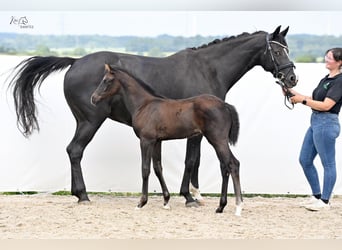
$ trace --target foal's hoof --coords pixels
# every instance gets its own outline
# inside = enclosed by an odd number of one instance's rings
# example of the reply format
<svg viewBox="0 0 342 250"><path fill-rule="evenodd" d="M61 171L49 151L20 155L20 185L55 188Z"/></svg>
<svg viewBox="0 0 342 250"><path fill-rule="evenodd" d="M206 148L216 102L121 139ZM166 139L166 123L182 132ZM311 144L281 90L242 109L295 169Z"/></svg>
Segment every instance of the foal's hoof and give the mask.
<svg viewBox="0 0 342 250"><path fill-rule="evenodd" d="M192 201L194 202L186 202L185 206L188 207L197 207L195 208L199 207L199 205L197 201Z"/></svg>
<svg viewBox="0 0 342 250"><path fill-rule="evenodd" d="M240 205L241 206L237 206L235 212L235 216L236 216L240 217L241 215L242 210L242 206Z"/></svg>
<svg viewBox="0 0 342 250"><path fill-rule="evenodd" d="M218 207L216 210L216 213L223 213L223 208Z"/></svg>

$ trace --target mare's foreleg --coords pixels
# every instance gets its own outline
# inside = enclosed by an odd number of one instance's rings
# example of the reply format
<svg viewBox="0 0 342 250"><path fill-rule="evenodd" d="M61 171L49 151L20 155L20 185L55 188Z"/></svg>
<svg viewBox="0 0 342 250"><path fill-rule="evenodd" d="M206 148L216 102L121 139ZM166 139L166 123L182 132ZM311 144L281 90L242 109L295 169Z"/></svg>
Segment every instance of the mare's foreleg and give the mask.
<svg viewBox="0 0 342 250"><path fill-rule="evenodd" d="M200 148L202 136L198 136L187 139L187 146L185 164L185 168L182 182L181 187L180 194L184 196L186 200L186 206L198 206L198 203L194 200L189 191L190 183L191 178L191 187L193 194L194 192L196 200L201 200L203 199L200 194L198 188L199 188L198 179L198 170L200 162Z"/></svg>
<svg viewBox="0 0 342 250"><path fill-rule="evenodd" d="M84 150L88 144L92 139L94 135L104 120L100 120L96 123L95 121L91 123L86 121L78 122L74 137L70 143L67 148L67 153L68 153L71 165L71 194L79 198L78 203L89 201L82 173L81 165L80 163L82 159Z"/></svg>
<svg viewBox="0 0 342 250"><path fill-rule="evenodd" d="M163 175L162 171L161 158L161 143L160 141L156 143L154 147L153 155L152 160L153 158L153 163L154 171L159 181L161 186L164 199L164 208L166 209L170 209L169 205L168 204L170 198L170 194L166 185Z"/></svg>
<svg viewBox="0 0 342 250"><path fill-rule="evenodd" d="M148 199L148 184L150 172L150 168L151 160L154 148L154 143L151 142L147 140L141 139L140 142L141 153L142 165L141 163L142 171L142 196L141 196L139 204L138 203L137 208L141 208L147 203Z"/></svg>

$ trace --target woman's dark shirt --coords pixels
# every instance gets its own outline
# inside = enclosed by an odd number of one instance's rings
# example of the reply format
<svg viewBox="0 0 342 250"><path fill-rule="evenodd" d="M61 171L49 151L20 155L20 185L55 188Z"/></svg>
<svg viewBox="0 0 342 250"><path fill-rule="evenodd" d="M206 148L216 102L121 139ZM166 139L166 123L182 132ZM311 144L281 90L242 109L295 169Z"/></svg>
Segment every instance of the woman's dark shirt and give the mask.
<svg viewBox="0 0 342 250"><path fill-rule="evenodd" d="M334 77L330 78L328 75L323 78L315 89L314 89L312 97L313 97L313 100L322 101L327 97L335 101L336 103L331 109L326 112L328 112L336 114L339 114L341 108L342 102L342 72Z"/></svg>

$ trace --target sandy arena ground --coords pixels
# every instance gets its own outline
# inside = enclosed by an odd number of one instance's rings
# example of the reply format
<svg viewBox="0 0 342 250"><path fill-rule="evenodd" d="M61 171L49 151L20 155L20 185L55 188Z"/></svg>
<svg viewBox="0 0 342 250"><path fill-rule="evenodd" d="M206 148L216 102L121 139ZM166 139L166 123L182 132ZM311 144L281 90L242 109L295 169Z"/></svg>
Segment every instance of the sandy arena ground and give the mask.
<svg viewBox="0 0 342 250"><path fill-rule="evenodd" d="M78 205L76 198L71 196L57 196L50 194L39 194L35 195L0 195L0 239L342 239L342 197L335 197L332 201L332 208L326 211L312 212L298 206L305 198L264 198L260 197L244 198L244 206L241 217L234 216L234 198L229 197L227 206L223 214L216 214L215 210L219 201L219 197L205 197L206 205L198 208L185 208L183 197L173 196L170 201L171 210L162 209L162 197L156 196L150 196L148 204L141 210L134 209L140 197L115 197L108 195L90 195L91 203L87 205Z"/></svg>

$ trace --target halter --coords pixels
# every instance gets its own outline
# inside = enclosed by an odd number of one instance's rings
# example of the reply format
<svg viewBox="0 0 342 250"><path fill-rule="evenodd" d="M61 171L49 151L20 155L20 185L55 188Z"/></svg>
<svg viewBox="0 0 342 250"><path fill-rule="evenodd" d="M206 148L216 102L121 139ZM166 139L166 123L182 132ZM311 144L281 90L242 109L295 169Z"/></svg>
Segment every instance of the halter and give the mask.
<svg viewBox="0 0 342 250"><path fill-rule="evenodd" d="M275 82L280 85L285 94L284 103L287 108L292 109L294 108L294 104L290 101L290 99L293 95L283 81L286 77L288 73L286 74L280 71L284 69L292 67L293 68L295 68L295 66L291 60L289 63L283 65L279 65L276 61L273 54L273 50L271 44L271 43L276 44L280 46L284 49L285 54L288 56L289 51L288 47L276 41L269 40L270 34L267 34L266 39L266 48L264 54L266 54L268 50L270 53L271 59L273 63L274 67L273 74L274 78L276 78L279 80ZM289 102L292 106L288 105Z"/></svg>

